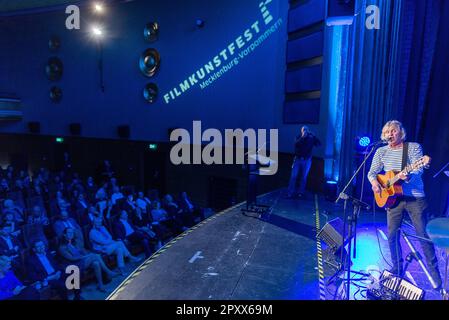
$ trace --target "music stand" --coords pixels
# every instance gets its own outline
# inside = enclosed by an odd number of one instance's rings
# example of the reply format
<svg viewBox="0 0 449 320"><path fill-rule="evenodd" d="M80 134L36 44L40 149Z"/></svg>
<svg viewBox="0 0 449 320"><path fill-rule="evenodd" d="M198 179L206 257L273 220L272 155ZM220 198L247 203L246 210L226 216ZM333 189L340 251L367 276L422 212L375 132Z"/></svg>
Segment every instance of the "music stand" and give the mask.
<svg viewBox="0 0 449 320"><path fill-rule="evenodd" d="M260 155L256 152L255 154L249 154L247 158L249 164L246 164L247 174L247 191L246 208L241 209L242 213L252 213L263 214L269 211L271 207L266 205L258 204L257 201L257 186L258 178L264 170L263 168L268 166L275 161L262 155ZM256 163L250 163L251 159Z"/></svg>

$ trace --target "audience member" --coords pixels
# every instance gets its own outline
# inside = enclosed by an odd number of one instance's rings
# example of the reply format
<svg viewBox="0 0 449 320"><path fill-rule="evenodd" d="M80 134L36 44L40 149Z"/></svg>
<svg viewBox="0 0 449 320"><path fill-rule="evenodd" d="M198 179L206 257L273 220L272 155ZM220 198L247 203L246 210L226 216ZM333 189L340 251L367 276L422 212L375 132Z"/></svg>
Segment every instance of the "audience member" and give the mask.
<svg viewBox="0 0 449 320"><path fill-rule="evenodd" d="M87 193L87 198L89 202L94 203L95 197L97 191L97 187L94 181L93 177L89 176L86 181L85 189L86 195Z"/></svg>
<svg viewBox="0 0 449 320"><path fill-rule="evenodd" d="M107 267L102 258L101 255L91 252L84 248L83 242L76 236L76 231L72 228L69 227L64 230L58 250L59 254L70 264L75 264L79 267L81 271L92 268L94 271L98 286L99 291L105 292L102 273L103 272L111 279L119 274L112 271Z"/></svg>
<svg viewBox="0 0 449 320"><path fill-rule="evenodd" d="M59 297L64 300L68 300L68 290L65 284L65 272L60 268L51 254L47 253L45 243L39 240L33 244L33 253L28 256L26 260L27 279L33 283L39 282L43 288L44 287L48 286L56 291ZM81 300L81 290L74 288L75 300Z"/></svg>
<svg viewBox="0 0 449 320"><path fill-rule="evenodd" d="M145 197L143 192L139 190L138 195L136 201L136 205L146 212L147 210L148 212L150 207L151 209L151 202L148 197Z"/></svg>
<svg viewBox="0 0 449 320"><path fill-rule="evenodd" d="M123 242L114 240L108 230L104 227L102 218L96 218L94 221L94 225L89 234L89 237L92 244L92 248L98 252L103 253L108 255L115 254L119 271L123 276L125 273L124 264L124 258L129 258L130 261L135 262L140 261L140 259L132 255L128 250Z"/></svg>
<svg viewBox="0 0 449 320"><path fill-rule="evenodd" d="M37 288L40 288L40 285L32 285L26 286L19 280L11 269L11 263L10 259L6 256L0 256L0 300L40 300L40 295Z"/></svg>
<svg viewBox="0 0 449 320"><path fill-rule="evenodd" d="M79 237L79 240L82 241L83 245L84 245L83 233L81 228L79 225L73 218L69 217L68 211L64 210L62 210L60 215L58 219L54 222L53 227L55 233L58 238L61 238L62 235L64 230L69 227L74 229L77 234L77 237Z"/></svg>
<svg viewBox="0 0 449 320"><path fill-rule="evenodd" d="M17 236L21 233L20 229L21 225L19 225L15 219L15 216L13 212L9 211L8 211L3 214L2 224L9 223L11 227L11 234L15 236Z"/></svg>
<svg viewBox="0 0 449 320"><path fill-rule="evenodd" d="M11 223L6 223L1 226L0 231L0 255L6 256L10 258L14 271L21 274L23 271L21 265L20 253L22 248L22 245L20 241L17 236L12 235L13 231Z"/></svg>
<svg viewBox="0 0 449 320"><path fill-rule="evenodd" d="M13 200L9 199L5 199L7 200L4 200L4 206L3 213L12 212L14 215L14 219L18 224L22 224L25 222L25 218L24 214L23 209L15 205Z"/></svg>
<svg viewBox="0 0 449 320"><path fill-rule="evenodd" d="M27 225L24 228L24 239L27 246L37 239L41 239L48 245L48 239L53 235L51 231L50 221L41 207L35 204L32 209L31 213L28 217Z"/></svg>
<svg viewBox="0 0 449 320"><path fill-rule="evenodd" d="M115 235L117 240L121 240L127 242L131 244L141 244L144 248L145 256L148 258L154 250L154 246L160 241L156 237L155 233L147 227L137 227L132 224L128 219L128 214L126 210L122 210L119 219L116 220L113 226Z"/></svg>
<svg viewBox="0 0 449 320"><path fill-rule="evenodd" d="M118 186L114 186L112 192L113 190L112 196L111 194L111 199L112 205L115 205L117 200L124 198L124 195L120 192L120 188Z"/></svg>

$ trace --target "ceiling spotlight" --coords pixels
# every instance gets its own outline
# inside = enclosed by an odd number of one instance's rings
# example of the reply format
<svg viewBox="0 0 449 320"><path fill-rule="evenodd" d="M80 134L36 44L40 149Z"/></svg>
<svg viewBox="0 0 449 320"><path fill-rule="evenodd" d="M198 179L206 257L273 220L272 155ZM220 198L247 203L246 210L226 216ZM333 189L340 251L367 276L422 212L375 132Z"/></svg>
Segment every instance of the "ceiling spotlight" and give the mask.
<svg viewBox="0 0 449 320"><path fill-rule="evenodd" d="M104 10L104 8L102 4L100 3L95 3L94 6L94 11L97 13L102 13Z"/></svg>
<svg viewBox="0 0 449 320"><path fill-rule="evenodd" d="M93 27L92 28L92 34L96 37L101 37L103 34L103 32L100 27L96 26L95 26Z"/></svg>

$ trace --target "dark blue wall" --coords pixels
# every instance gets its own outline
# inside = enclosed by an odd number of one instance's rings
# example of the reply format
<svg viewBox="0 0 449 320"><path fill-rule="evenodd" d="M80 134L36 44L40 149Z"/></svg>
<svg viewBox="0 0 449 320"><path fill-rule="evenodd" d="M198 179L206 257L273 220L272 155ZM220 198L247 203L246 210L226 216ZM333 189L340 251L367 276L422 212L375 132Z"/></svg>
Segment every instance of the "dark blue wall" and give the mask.
<svg viewBox="0 0 449 320"><path fill-rule="evenodd" d="M81 7L81 30L66 30L65 25L66 14L63 9L51 12L0 18L1 51L0 56L0 92L13 93L21 99L24 116L22 122L0 123L0 132L27 133L27 121L41 121L41 134L64 135L69 133L68 124L74 122L81 122L83 137L115 138L117 125L127 124L131 125L131 139L167 141L167 128L180 127L191 128L193 120L202 120L203 127L228 128L279 128L280 149L291 152L294 135L298 130L297 125L282 125L282 109L284 88L286 33L288 2L283 0L274 0L266 6L274 19L266 26L259 7L260 0L237 0L221 1L199 0L191 1L174 0L170 1L137 1L112 5L104 19L107 35L104 41L104 75L105 93L101 92L99 85L98 54L95 42L88 37L89 26L95 19L86 7ZM236 50L235 56L277 22L279 27L270 35L251 53L211 85L202 90L198 84L167 104L162 97L185 79L216 56L247 29L257 20L260 30L243 48ZM161 66L155 77L145 78L137 67L140 54L148 47L155 47L161 55ZM59 56L64 62L64 74L61 80L54 83L47 80L44 71L46 61L53 55ZM143 27L149 21L158 21L160 28L159 40L153 43L146 42L143 37ZM145 84L151 81L159 85L159 100L153 104L146 103L141 94ZM58 105L49 100L49 90L55 83L63 89L63 99ZM52 34L59 35L63 42L60 49L55 55L48 50L48 41ZM195 21L198 17L206 21L203 29L196 28Z"/></svg>

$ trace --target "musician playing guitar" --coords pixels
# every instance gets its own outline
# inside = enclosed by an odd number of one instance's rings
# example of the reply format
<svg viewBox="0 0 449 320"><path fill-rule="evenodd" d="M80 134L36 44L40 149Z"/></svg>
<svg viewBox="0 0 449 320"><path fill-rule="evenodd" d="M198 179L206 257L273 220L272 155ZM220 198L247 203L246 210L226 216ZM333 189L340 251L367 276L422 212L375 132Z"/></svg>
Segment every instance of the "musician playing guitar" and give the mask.
<svg viewBox="0 0 449 320"><path fill-rule="evenodd" d="M403 276L403 261L399 230L402 222L404 210L408 212L418 236L428 238L425 228L427 223L427 205L422 177L423 167L418 165L416 170L402 170L408 165L419 163L423 158L423 152L420 144L412 142L405 142L406 132L401 123L397 120L387 121L382 130L381 139L388 142L387 146L381 147L375 152L368 176L372 189L376 196L376 202L382 198L387 188L397 193L383 205L387 211L388 238L391 258L393 263L392 273ZM437 284L441 287L441 279L438 267L438 263L433 244L426 242L421 242L421 246L426 259L429 272ZM384 185L385 180L380 179L380 171L385 171L391 178L394 174L394 178L388 181L394 181L393 186Z"/></svg>

